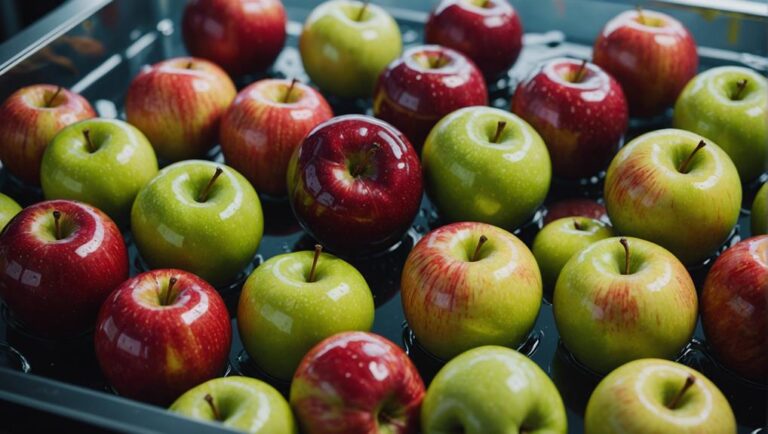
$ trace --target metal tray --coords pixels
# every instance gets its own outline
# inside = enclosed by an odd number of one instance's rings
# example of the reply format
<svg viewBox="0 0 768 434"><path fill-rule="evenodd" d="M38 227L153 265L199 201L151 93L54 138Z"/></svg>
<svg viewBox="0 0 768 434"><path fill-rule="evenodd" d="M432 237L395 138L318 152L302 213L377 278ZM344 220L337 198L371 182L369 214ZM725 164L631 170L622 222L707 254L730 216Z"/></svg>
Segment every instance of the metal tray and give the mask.
<svg viewBox="0 0 768 434"><path fill-rule="evenodd" d="M178 0L71 0L34 25L0 46L0 100L23 85L45 82L66 86L88 98L101 117L123 117L122 105L127 86L142 65L185 54L178 27L183 3ZM64 341L48 341L29 334L2 307L0 325L0 431L30 431L55 426L63 431L94 432L230 432L220 426L183 419L160 408L117 397L104 381L96 363L90 334ZM628 1L552 0L536 1L511 1L521 14L526 31L524 52L509 76L490 84L492 105L506 109L516 81L540 60L557 56L589 58L592 39L608 19L636 3ZM699 42L702 68L723 64L745 64L765 74L768 69L766 42L767 4L750 1L659 0L641 3L644 7L661 9L683 20ZM373 259L351 261L367 277L377 305L373 330L406 347L427 383L442 364L421 350L405 325L399 295L399 273L413 242L440 223L439 217L426 199L412 228L397 249ZM580 366L560 344L550 304L545 300L532 334L520 348L552 376L566 404L570 433L583 432L583 408L599 377ZM743 380L720 366L710 355L699 324L693 339L680 355L679 360L704 372L727 396L737 415L740 433L766 432L766 386ZM266 258L282 252L310 249L314 242L301 232L286 202L263 200L266 233L254 261L241 278ZM306 78L296 46L301 24L315 3L305 0L284 0L290 20L286 47L267 76ZM378 2L388 8L399 21L405 46L422 42L422 26L433 1L385 0ZM554 182L545 206L517 234L530 245L549 203L565 197L601 197L601 178L575 183ZM250 362L240 343L234 318L241 282L220 289L231 312L234 335L227 372L262 377L287 394L287 384L265 378ZM41 200L41 191L24 186L0 169L0 190L26 205ZM370 102L330 100L336 114L370 112ZM670 124L668 116L652 123L633 121L627 137ZM748 219L746 210L726 246L748 236ZM130 233L126 233L134 275L143 269ZM695 281L700 285L712 260L690 269ZM745 207L750 205L756 185L745 186ZM242 77L235 80L240 88L260 77ZM218 148L208 158L223 161Z"/></svg>

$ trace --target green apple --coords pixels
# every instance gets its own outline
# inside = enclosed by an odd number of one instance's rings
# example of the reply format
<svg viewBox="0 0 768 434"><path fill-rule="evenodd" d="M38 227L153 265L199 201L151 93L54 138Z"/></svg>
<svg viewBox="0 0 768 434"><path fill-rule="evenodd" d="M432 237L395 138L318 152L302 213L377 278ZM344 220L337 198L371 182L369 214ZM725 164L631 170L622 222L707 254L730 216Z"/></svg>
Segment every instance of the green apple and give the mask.
<svg viewBox="0 0 768 434"><path fill-rule="evenodd" d="M290 407L281 394L267 383L249 377L231 376L207 381L191 389L178 398L170 407L170 411L198 420L219 422L228 428L252 434L297 434L297 427Z"/></svg>
<svg viewBox="0 0 768 434"><path fill-rule="evenodd" d="M683 264L673 255L662 247L641 239L612 237L596 242L572 256L563 268L557 281L553 299L554 318L562 341L576 359L594 371L605 373L631 360L650 357L674 358L690 339L696 324L698 309L697 294L692 280Z"/></svg>
<svg viewBox="0 0 768 434"><path fill-rule="evenodd" d="M22 210L22 208L15 200L8 196L4 194L0 193L0 230L5 227L8 222Z"/></svg>
<svg viewBox="0 0 768 434"><path fill-rule="evenodd" d="M427 192L444 219L451 221L475 221L487 223L509 230L515 229L529 219L543 202L548 192L551 179L551 164L547 148L538 133L525 121L513 114L496 108L475 106L460 109L442 118L431 131L422 150L422 161Z"/></svg>
<svg viewBox="0 0 768 434"><path fill-rule="evenodd" d="M143 258L151 268L178 268L194 273L217 287L231 282L254 257L263 233L263 216L259 198L250 183L238 172L227 166L208 161L189 160L173 164L165 168L139 192L133 205L131 216L131 225L138 250Z"/></svg>
<svg viewBox="0 0 768 434"><path fill-rule="evenodd" d="M132 204L140 189L158 174L158 163L152 146L141 131L129 124L119 120L95 118L73 124L60 131L53 139L46 149L41 163L41 184L46 199L68 199L88 203L102 210L121 225L128 222Z"/></svg>
<svg viewBox="0 0 768 434"><path fill-rule="evenodd" d="M668 249L687 265L697 264L712 254L726 239L737 222L740 211L742 196L741 184L737 171L727 154L714 143L694 133L676 129L664 129L640 135L622 148L610 164L605 181L605 199L608 215L617 233L651 241Z"/></svg>
<svg viewBox="0 0 768 434"><path fill-rule="evenodd" d="M734 414L727 400L718 388L702 374L687 366L666 360L654 359L641 359L623 365L612 372L601 381L590 397L585 413L585 434L611 434L615 433L632 434L665 433L688 434L735 434L737 430Z"/></svg>
<svg viewBox="0 0 768 434"><path fill-rule="evenodd" d="M554 221L544 226L534 239L532 250L541 272L544 286L548 291L552 291L562 268L575 253L597 241L614 236L612 228L603 222L586 217L566 217Z"/></svg>
<svg viewBox="0 0 768 434"><path fill-rule="evenodd" d="M768 183L766 181L758 191L752 203L750 219L751 221L751 235L754 236L768 233Z"/></svg>
<svg viewBox="0 0 768 434"><path fill-rule="evenodd" d="M350 264L329 254L320 253L319 245L315 252L298 252L280 255L271 258L254 270L245 283L239 301L237 323L245 349L258 366L271 376L286 380L290 380L304 355L315 345L326 338L344 331L369 331L373 325L374 313L373 297L363 276Z"/></svg>
<svg viewBox="0 0 768 434"><path fill-rule="evenodd" d="M398 25L388 12L377 5L349 0L332 0L320 4L311 12L306 21L300 37L299 46L303 65L310 78L323 91L345 98L360 97L368 97L372 94L376 80L388 64L400 55L402 48L401 34Z"/></svg>
<svg viewBox="0 0 768 434"><path fill-rule="evenodd" d="M768 102L768 80L755 71L745 67L723 66L706 70L695 77L688 83L678 98L674 109L673 126L699 134L715 142L729 155L737 169L742 181L747 182L752 180L768 169L768 125L766 121Z"/></svg>
<svg viewBox="0 0 768 434"><path fill-rule="evenodd" d="M532 361L516 351L508 348L495 346L483 346L465 352L448 362L438 373L430 385L423 401L421 415L422 430L424 434L435 434L540 433L555 434L567 432L567 421L563 402L555 386L545 372Z"/></svg>

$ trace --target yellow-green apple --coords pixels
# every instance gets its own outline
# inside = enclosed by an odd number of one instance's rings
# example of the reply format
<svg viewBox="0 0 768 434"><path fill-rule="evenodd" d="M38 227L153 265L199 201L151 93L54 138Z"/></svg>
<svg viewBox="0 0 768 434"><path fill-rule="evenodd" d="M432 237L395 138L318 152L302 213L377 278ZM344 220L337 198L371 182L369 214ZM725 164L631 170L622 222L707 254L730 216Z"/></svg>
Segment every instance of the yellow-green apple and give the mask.
<svg viewBox="0 0 768 434"><path fill-rule="evenodd" d="M320 342L307 353L296 372L290 389L290 402L302 431L307 434L352 434L357 433L380 434L415 434L419 427L419 412L424 393L424 384L418 372L406 353L395 344L380 336L364 332L343 332L330 337Z"/></svg>
<svg viewBox="0 0 768 434"><path fill-rule="evenodd" d="M194 273L216 286L228 284L239 274L254 257L263 233L263 214L257 194L245 178L232 168L208 161L191 160L176 163L165 168L139 192L133 205L131 216L131 225L135 241L140 254L151 268L179 268Z"/></svg>
<svg viewBox="0 0 768 434"><path fill-rule="evenodd" d="M183 41L188 51L194 56L210 60L219 65L233 75L261 72L272 64L285 44L287 19L284 6L280 0L195 0L188 3L184 10L181 26Z"/></svg>
<svg viewBox="0 0 768 434"><path fill-rule="evenodd" d="M421 414L421 425L423 434L441 434L456 433L475 434L498 433L532 433L567 434L567 422L565 409L561 397L552 381L545 372L530 359L512 349L496 346L484 346L464 352L442 367L430 385L423 402Z"/></svg>
<svg viewBox="0 0 768 434"><path fill-rule="evenodd" d="M469 349L484 345L518 346L526 339L536 320L542 300L542 284L540 272L533 255L523 242L507 231L484 223L463 222L443 226L429 233L419 241L408 256L402 272L401 288L403 309L409 325L421 345L435 356L447 360Z"/></svg>
<svg viewBox="0 0 768 434"><path fill-rule="evenodd" d="M605 169L621 143L628 124L628 112L627 103L620 85L600 67L586 61L564 58L556 58L545 62L536 67L517 87L511 103L511 111L529 123L540 134L548 148L551 157L553 175L569 179L590 177Z"/></svg>
<svg viewBox="0 0 768 434"><path fill-rule="evenodd" d="M389 63L400 55L402 48L401 34L397 24L390 14L378 5L354 0L331 0L319 4L308 16L300 36L299 47L304 68L311 79L323 91L343 98L370 97L379 75Z"/></svg>
<svg viewBox="0 0 768 434"><path fill-rule="evenodd" d="M220 143L226 162L246 177L252 184L258 193L273 196L286 196L286 176L288 163L293 152L310 130L333 117L333 112L323 96L312 88L296 81L269 79L265 79L252 84L241 91L222 117L220 128Z"/></svg>
<svg viewBox="0 0 768 434"><path fill-rule="evenodd" d="M126 120L141 130L152 144L159 158L165 160L175 161L199 157L204 155L217 139L220 118L236 96L236 89L231 79L220 67L206 60L189 57L182 57L165 60L145 68L134 78L129 87L125 102Z"/></svg>
<svg viewBox="0 0 768 434"><path fill-rule="evenodd" d="M4 194L0 193L0 231L6 226L8 222L22 210L21 206L12 198Z"/></svg>
<svg viewBox="0 0 768 434"><path fill-rule="evenodd" d="M759 189L754 199L752 204L750 217L751 229L751 235L759 235L768 233L768 182L766 182Z"/></svg>
<svg viewBox="0 0 768 434"><path fill-rule="evenodd" d="M673 127L697 133L715 142L729 155L737 169L743 182L750 182L768 169L768 109L768 79L748 68L733 66L723 66L706 70L698 75L687 84L678 98L674 108Z"/></svg>
<svg viewBox="0 0 768 434"><path fill-rule="evenodd" d="M369 331L373 325L374 305L372 294L363 276L350 264L329 254L322 253L319 244L314 253L303 251L274 256L258 267L248 278L241 293L238 309L237 323L245 349L258 366L270 375L287 381L291 379L303 356L320 341L337 333L348 331Z"/></svg>
<svg viewBox="0 0 768 434"><path fill-rule="evenodd" d="M612 434L616 433L633 434L664 433L695 434L729 434L737 432L736 420L727 399L713 383L699 372L687 366L666 360L648 358L630 362L616 369L601 381L590 397L585 413L585 434Z"/></svg>
<svg viewBox="0 0 768 434"><path fill-rule="evenodd" d="M609 222L606 209L603 205L591 199L581 198L567 198L547 205L547 210L542 223L546 225L561 218L578 216L591 218L605 223Z"/></svg>
<svg viewBox="0 0 768 434"><path fill-rule="evenodd" d="M696 324L698 309L697 295L693 282L684 265L667 250L650 242L635 238L618 238L614 237L595 242L572 256L561 271L555 287L553 306L556 325L562 341L578 361L596 372L605 373L629 361L646 357L674 358L692 336Z"/></svg>
<svg viewBox="0 0 768 434"><path fill-rule="evenodd" d="M537 132L527 123L516 115L499 109L487 107L468 107L456 111L443 118L432 130L426 140L422 154L425 186L428 194L438 209L440 216L447 221L476 221L492 224L511 231L527 221L543 202L548 192L551 179L551 162L546 146Z"/></svg>
<svg viewBox="0 0 768 434"><path fill-rule="evenodd" d="M717 259L707 275L701 297L701 311L702 323L708 344L715 352L719 360L728 368L745 377L764 383L768 378L768 235L762 235L744 240L729 248Z"/></svg>
<svg viewBox="0 0 768 434"><path fill-rule="evenodd" d="M82 121L64 128L54 138L48 146L44 154L41 167L41 185L46 199L70 199L88 203L99 208L121 225L128 223L132 204L139 190L158 174L158 166L156 156L150 143L138 129L127 123L119 120L97 118Z"/></svg>
<svg viewBox="0 0 768 434"><path fill-rule="evenodd" d="M113 289L128 277L128 253L122 236L116 225L106 214L88 205L72 201L56 200L37 203L22 210L6 227L0 237L0 296L10 310L27 329L38 335L55 338L71 336L91 329L94 325L99 307Z"/></svg>
<svg viewBox="0 0 768 434"><path fill-rule="evenodd" d="M40 84L22 88L10 95L0 106L0 159L7 170L24 182L31 185L40 185L40 165L45 148L58 131L70 124L96 116L94 110L85 98L64 88L46 84Z"/></svg>
<svg viewBox="0 0 768 434"><path fill-rule="evenodd" d="M96 355L102 371L116 392L126 397L167 406L188 389L222 374L226 364L231 342L231 329L228 312L222 298L214 288L194 274L174 269L159 269L144 273L127 280L114 290L104 302L100 310L94 338Z"/></svg>
<svg viewBox="0 0 768 434"><path fill-rule="evenodd" d="M287 173L288 194L292 209L303 228L329 250L342 253L369 253L383 250L400 241L409 228L418 212L422 198L422 174L418 156L405 136L388 123L366 116L348 115L334 118L318 126L310 132L293 154Z"/></svg>
<svg viewBox="0 0 768 434"><path fill-rule="evenodd" d="M645 117L659 114L673 104L684 87L697 72L698 64L697 46L692 36L682 23L670 16L659 12L638 9L623 12L609 21L598 35L593 48L593 61L605 70L621 84L627 99L631 116Z"/></svg>
<svg viewBox="0 0 768 434"><path fill-rule="evenodd" d="M741 185L737 171L727 154L714 143L696 134L676 129L665 129L646 133L636 138L620 150L608 168L604 189L605 202L610 220L618 233L651 241L668 249L687 265L693 265L707 258L724 242L737 222L740 210L742 195Z"/></svg>

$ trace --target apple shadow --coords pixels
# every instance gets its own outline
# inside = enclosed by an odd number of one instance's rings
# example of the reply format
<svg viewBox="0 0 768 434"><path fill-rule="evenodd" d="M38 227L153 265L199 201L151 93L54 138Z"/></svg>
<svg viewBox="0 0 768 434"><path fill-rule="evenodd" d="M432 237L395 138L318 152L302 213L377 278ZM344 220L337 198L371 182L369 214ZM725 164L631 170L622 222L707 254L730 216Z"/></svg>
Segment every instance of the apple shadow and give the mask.
<svg viewBox="0 0 768 434"><path fill-rule="evenodd" d="M301 232L301 227L295 217L288 200L268 197L260 195L260 200L263 212L264 220L264 234L271 236L286 236Z"/></svg>
<svg viewBox="0 0 768 434"><path fill-rule="evenodd" d="M593 391L602 378L599 374L593 372L581 364L567 349L562 342L558 340L558 345L550 364L551 377L561 395L564 403L568 408L582 417L584 416L586 405Z"/></svg>
<svg viewBox="0 0 768 434"><path fill-rule="evenodd" d="M223 376L234 375L239 375L259 379L271 385L283 395L287 400L289 397L291 382L271 376L261 369L248 354L245 349L241 349L233 360L229 360L229 371Z"/></svg>

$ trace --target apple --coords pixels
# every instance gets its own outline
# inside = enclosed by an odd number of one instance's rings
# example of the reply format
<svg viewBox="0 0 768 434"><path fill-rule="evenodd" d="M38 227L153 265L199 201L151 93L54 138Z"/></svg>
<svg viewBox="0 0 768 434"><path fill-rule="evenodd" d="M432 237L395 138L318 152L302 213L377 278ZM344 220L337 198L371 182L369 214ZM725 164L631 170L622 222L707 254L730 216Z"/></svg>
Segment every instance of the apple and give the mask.
<svg viewBox="0 0 768 434"><path fill-rule="evenodd" d="M241 91L221 119L220 132L220 143L226 162L245 176L259 193L274 196L286 196L286 175L288 163L293 152L309 131L319 124L333 117L333 112L323 96L312 88L296 81L265 79L252 84Z"/></svg>
<svg viewBox="0 0 768 434"><path fill-rule="evenodd" d="M218 422L228 428L254 434L297 434L297 428L290 406L279 392L267 383L251 378L239 376L228 376L207 381L189 390L182 395L170 406L169 410L193 419Z"/></svg>
<svg viewBox="0 0 768 434"><path fill-rule="evenodd" d="M752 204L750 217L751 223L751 235L760 235L768 233L768 182L766 182L759 189L754 199Z"/></svg>
<svg viewBox="0 0 768 434"><path fill-rule="evenodd" d="M403 310L409 326L422 346L435 356L447 360L469 349L484 345L518 346L526 339L536 320L541 305L542 293L541 275L534 256L523 242L507 231L484 223L463 222L443 226L429 233L419 241L408 256L402 272L401 291Z"/></svg>
<svg viewBox="0 0 768 434"><path fill-rule="evenodd" d="M425 26L425 43L441 45L460 51L474 61L487 78L492 79L509 70L518 58L522 48L523 29L519 16L507 0L441 0L432 11Z"/></svg>
<svg viewBox="0 0 768 434"><path fill-rule="evenodd" d="M63 200L39 202L24 209L8 224L0 235L0 297L19 321L32 333L48 338L68 337L84 332L93 327L99 307L113 289L128 277L128 254L122 235L112 220L99 210L83 203Z"/></svg>
<svg viewBox="0 0 768 434"><path fill-rule="evenodd" d="M559 219L547 224L539 231L534 240L532 248L533 253L542 275L543 284L545 289L552 291L562 268L574 254L597 241L615 236L610 226L598 220L585 217L567 217Z"/></svg>
<svg viewBox="0 0 768 434"><path fill-rule="evenodd" d="M232 282L254 257L263 234L263 214L258 196L246 179L232 168L208 161L192 160L173 164L165 168L139 192L133 205L131 216L131 226L139 253L151 268L178 268L194 273L217 287Z"/></svg>
<svg viewBox="0 0 768 434"><path fill-rule="evenodd" d="M296 252L274 256L258 267L247 279L242 290L238 307L237 323L245 349L258 366L268 374L287 381L291 379L303 356L315 345L326 338L343 331L369 331L373 325L374 313L374 302L370 289L362 275L350 264L329 254L321 253L322 248L317 244L314 255L310 252Z"/></svg>
<svg viewBox="0 0 768 434"><path fill-rule="evenodd" d="M119 120L97 118L82 121L66 127L57 134L48 146L43 156L41 167L41 182L44 195L48 199L70 199L88 203L99 208L121 225L129 221L131 207L139 190L158 174L157 160L151 144L139 130L131 125Z"/></svg>
<svg viewBox="0 0 768 434"><path fill-rule="evenodd" d="M263 71L273 63L285 44L287 19L284 7L280 0L193 0L185 6L181 23L183 40L187 49L193 56L207 59L217 64L235 76Z"/></svg>
<svg viewBox="0 0 768 434"><path fill-rule="evenodd" d="M635 238L618 238L614 237L595 242L571 257L561 271L555 287L553 305L555 322L562 341L575 358L587 367L599 373L606 373L629 361L646 357L673 358L688 343L696 326L698 302L694 284L684 265L667 250L650 242Z"/></svg>
<svg viewBox="0 0 768 434"><path fill-rule="evenodd" d="M737 171L727 154L714 143L696 134L676 129L665 129L642 134L621 149L609 166L604 187L605 202L609 217L617 233L640 238L659 244L672 252L686 265L694 265L706 259L726 240L738 220L742 195L741 185Z"/></svg>
<svg viewBox="0 0 768 434"><path fill-rule="evenodd" d="M58 131L64 127L81 120L95 117L96 113L85 98L64 88L48 84L40 84L21 88L9 96L0 106L0 159L6 169L25 183L37 186L40 182L40 165L45 148Z"/></svg>
<svg viewBox="0 0 768 434"><path fill-rule="evenodd" d="M497 346L483 346L465 352L448 362L438 373L430 385L423 402L421 414L421 425L423 434L452 433L478 434L491 433L536 433L567 434L567 422L565 409L560 394L550 378L536 363L515 350Z"/></svg>
<svg viewBox="0 0 768 434"><path fill-rule="evenodd" d="M418 372L406 353L392 342L375 334L360 332L343 332L330 337L320 342L305 355L294 376L290 391L290 402L303 433L310 434L337 433L405 434L418 432L420 406L424 395L424 385Z"/></svg>
<svg viewBox="0 0 768 434"><path fill-rule="evenodd" d="M4 228L12 218L16 216L23 208L12 198L4 194L0 193L0 231Z"/></svg>
<svg viewBox="0 0 768 434"><path fill-rule="evenodd" d="M160 159L174 161L189 159L203 156L218 138L219 120L236 95L236 89L231 79L220 67L206 60L188 57L181 57L166 60L144 68L131 82L125 99L125 109L127 121L143 132L152 144Z"/></svg>
<svg viewBox="0 0 768 434"><path fill-rule="evenodd" d="M537 132L527 123L516 115L499 109L487 107L468 107L456 111L443 118L432 130L425 143L422 153L425 187L430 198L437 208L441 217L449 221L475 221L487 223L509 230L515 229L530 219L547 196L551 179L551 164L546 146Z"/></svg>
<svg viewBox="0 0 768 434"><path fill-rule="evenodd" d="M698 434L713 433L737 433L735 417L727 399L713 383L699 372L685 365L665 360L648 358L630 362L616 369L601 381L590 397L585 413L585 434L606 434L619 432L629 434L662 433Z"/></svg>
<svg viewBox="0 0 768 434"><path fill-rule="evenodd" d="M623 12L609 21L598 35L593 48L593 61L617 80L624 90L632 116L646 117L660 114L667 108L673 104L684 87L697 72L698 64L697 46L692 36L682 23L670 16L659 12L644 10L637 9Z"/></svg>
<svg viewBox="0 0 768 434"><path fill-rule="evenodd" d="M446 115L460 108L479 105L488 105L488 93L484 79L477 67L463 55L451 49L434 45L426 45L408 48L401 57L389 64L379 77L373 98L373 112L375 116L390 123L403 132L417 149L421 149L425 139L434 125Z"/></svg>
<svg viewBox="0 0 768 434"><path fill-rule="evenodd" d="M715 262L707 275L701 297L701 309L702 323L707 341L723 364L742 376L764 383L768 378L768 234L744 240L727 249Z"/></svg>
<svg viewBox="0 0 768 434"><path fill-rule="evenodd" d="M511 111L529 123L542 137L549 150L552 161L552 169L555 176L569 179L588 178L605 169L621 143L628 124L628 112L627 103L620 85L600 67L585 61L563 58L556 58L545 62L536 67L517 87L512 100Z"/></svg>
<svg viewBox="0 0 768 434"><path fill-rule="evenodd" d="M605 223L609 223L606 209L603 205L593 200L584 198L569 198L554 202L553 204L547 206L547 210L542 223L546 225L561 218L579 216L586 217L601 221Z"/></svg>
<svg viewBox="0 0 768 434"><path fill-rule="evenodd" d="M743 182L748 182L756 178L768 169L768 125L766 121L768 101L768 79L748 68L732 66L724 66L706 70L697 76L686 85L675 104L673 122L674 127L691 131L714 141L729 155L737 169Z"/></svg>
<svg viewBox="0 0 768 434"><path fill-rule="evenodd" d="M173 269L158 269L140 274L124 282L112 292L101 307L94 336L96 355L103 374L118 394L130 398L161 405L168 405L188 389L222 374L226 365L231 341L231 330L228 312L223 300L216 290L201 278L185 271Z"/></svg>
<svg viewBox="0 0 768 434"><path fill-rule="evenodd" d="M391 15L378 5L352 0L331 0L319 4L308 16L300 36L299 47L303 66L313 83L317 84L321 90L342 98L370 97L378 77L388 64L400 55L402 48L402 41L399 27Z"/></svg>
<svg viewBox="0 0 768 434"><path fill-rule="evenodd" d="M407 139L391 125L373 118L357 115L348 115L334 118L318 126L310 132L293 154L287 173L288 196L293 210L302 227L329 250L341 253L369 253L384 250L400 241L411 225L419 210L422 197L422 175L418 156Z"/></svg>

